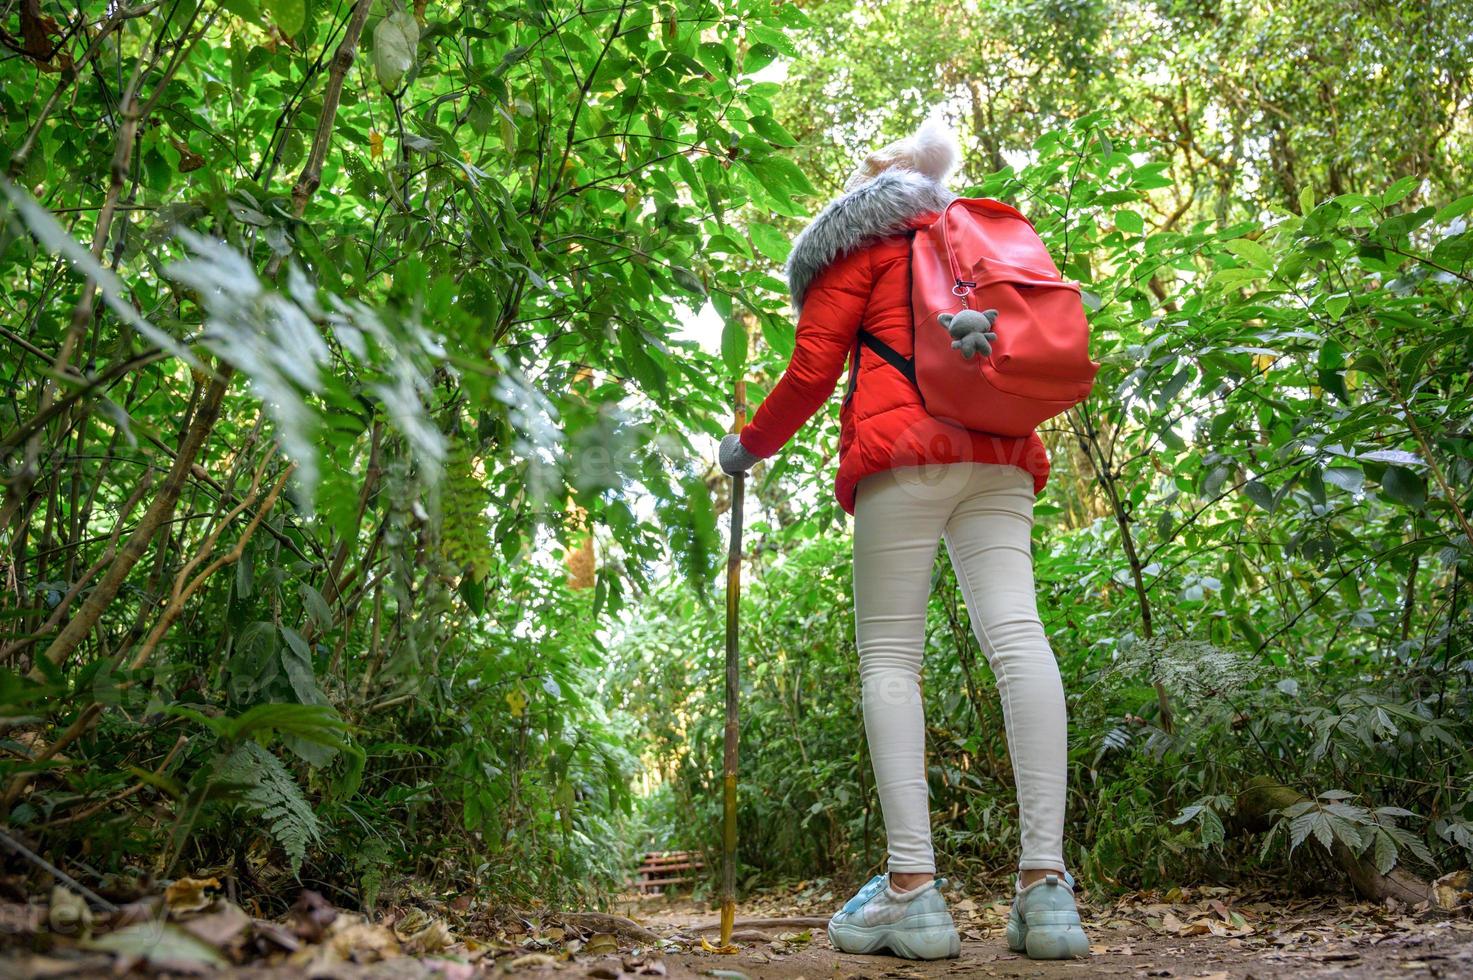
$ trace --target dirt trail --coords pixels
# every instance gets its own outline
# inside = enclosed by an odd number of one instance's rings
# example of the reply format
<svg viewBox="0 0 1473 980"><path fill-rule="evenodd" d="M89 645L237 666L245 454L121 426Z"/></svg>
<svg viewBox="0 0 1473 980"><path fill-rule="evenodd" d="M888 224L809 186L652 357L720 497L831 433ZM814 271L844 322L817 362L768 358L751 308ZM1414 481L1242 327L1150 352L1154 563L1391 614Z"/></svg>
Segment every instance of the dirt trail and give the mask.
<svg viewBox="0 0 1473 980"><path fill-rule="evenodd" d="M1006 901L962 900L954 904L964 940L960 959L921 964L887 956L854 956L835 951L820 928L809 931L773 930L767 942L746 942L740 954L668 953L663 958L669 977L717 976L737 980L733 972L755 980L847 980L908 978L1132 976L1246 980L1288 976L1365 978L1396 977L1473 977L1473 922L1462 916L1416 914L1374 906L1332 902L1226 902L1209 896L1202 902L1138 902L1084 911L1093 949L1087 961L1036 962L1009 951L1002 936ZM709 910L671 908L640 917L654 931L684 930L711 919ZM1213 904L1228 912L1220 916Z"/></svg>
<svg viewBox="0 0 1473 980"><path fill-rule="evenodd" d="M1318 942L1290 948L1235 946L1210 936L1165 941L1140 927L1125 930L1093 928L1094 947L1089 960L1063 963L1036 962L1008 951L1000 936L964 941L960 959L936 963L917 963L886 956L855 956L836 952L821 935L805 947L784 953L753 946L734 956L686 953L664 956L669 977L732 976L714 971L734 971L756 980L826 980L876 978L1129 976L1199 978L1203 980L1240 980L1286 976L1389 977L1473 977L1473 933L1448 929L1393 938L1372 945L1351 940Z"/></svg>
<svg viewBox="0 0 1473 980"><path fill-rule="evenodd" d="M1209 887L1131 896L1112 903L1084 901L1082 911L1092 944L1090 958L1071 962L1034 962L1008 951L1002 935L1009 904L1005 897L952 893L950 903L964 941L960 959L927 963L837 953L820 926L794 924L795 917L822 920L843 898L822 881L753 897L739 911L737 920L766 920L767 924L740 926L734 955L709 951L714 913L706 903L630 900L608 914L536 912L483 905L470 901L391 907L370 919L332 909L318 896L281 921L256 920L220 897L196 910L107 932L95 940L46 930L47 911L38 905L12 906L0 919L0 978L200 975L258 980L327 980L471 980L482 977L586 977L608 980L715 977L719 980L869 980L945 978L1119 976L1240 980L1285 977L1473 977L1473 911L1465 902L1452 912L1327 900L1292 900Z"/></svg>

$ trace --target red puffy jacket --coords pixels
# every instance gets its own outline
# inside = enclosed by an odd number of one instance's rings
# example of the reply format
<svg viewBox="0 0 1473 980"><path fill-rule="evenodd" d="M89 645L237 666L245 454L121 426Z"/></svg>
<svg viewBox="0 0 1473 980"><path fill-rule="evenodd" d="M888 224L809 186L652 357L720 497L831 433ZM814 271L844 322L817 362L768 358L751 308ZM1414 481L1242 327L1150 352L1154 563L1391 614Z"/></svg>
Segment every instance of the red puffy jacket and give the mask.
<svg viewBox="0 0 1473 980"><path fill-rule="evenodd" d="M910 283L910 230L932 221L950 196L937 182L911 171L888 171L827 206L795 242L787 267L794 304L799 309L795 350L786 371L739 437L745 450L763 458L777 452L834 392L847 361L858 354L858 372L852 372L841 411L840 461L835 490L842 508L853 514L857 483L867 475L897 467L970 461L1014 465L1033 475L1036 494L1045 486L1050 464L1037 433L1024 438L1007 438L968 430L929 416L911 379L903 372L913 355Z"/></svg>

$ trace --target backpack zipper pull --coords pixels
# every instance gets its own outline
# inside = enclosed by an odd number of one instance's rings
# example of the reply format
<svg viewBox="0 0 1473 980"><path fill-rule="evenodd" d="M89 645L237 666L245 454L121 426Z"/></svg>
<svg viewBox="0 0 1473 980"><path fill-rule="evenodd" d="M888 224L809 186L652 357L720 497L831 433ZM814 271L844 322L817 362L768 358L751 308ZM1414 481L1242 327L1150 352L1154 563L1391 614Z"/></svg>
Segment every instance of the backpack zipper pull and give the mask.
<svg viewBox="0 0 1473 980"><path fill-rule="evenodd" d="M964 280L958 277L952 290L953 294L960 297L966 296L977 286L977 282Z"/></svg>

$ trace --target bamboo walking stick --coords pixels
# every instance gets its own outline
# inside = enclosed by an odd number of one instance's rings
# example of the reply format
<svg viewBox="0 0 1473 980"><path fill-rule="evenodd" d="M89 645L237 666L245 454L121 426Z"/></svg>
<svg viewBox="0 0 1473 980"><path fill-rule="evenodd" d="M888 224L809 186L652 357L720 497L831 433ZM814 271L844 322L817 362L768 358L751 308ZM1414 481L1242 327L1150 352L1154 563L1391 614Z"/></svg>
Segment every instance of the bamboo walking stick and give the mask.
<svg viewBox="0 0 1473 980"><path fill-rule="evenodd" d="M739 687L738 625L745 474L739 473L732 476L730 519L730 537L727 570L725 653L725 721L723 777L723 865L722 872L720 946L730 947L735 911L736 848L737 838L737 791L739 716L738 709ZM745 382L738 379L735 383L734 432L739 432L746 422Z"/></svg>

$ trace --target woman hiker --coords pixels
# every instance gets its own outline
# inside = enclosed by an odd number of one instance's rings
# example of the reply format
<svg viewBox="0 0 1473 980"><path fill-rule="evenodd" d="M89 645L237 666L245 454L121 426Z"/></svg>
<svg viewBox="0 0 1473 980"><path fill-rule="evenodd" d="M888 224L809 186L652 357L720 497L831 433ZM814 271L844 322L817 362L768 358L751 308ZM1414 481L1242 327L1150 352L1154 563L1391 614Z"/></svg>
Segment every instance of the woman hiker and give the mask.
<svg viewBox="0 0 1473 980"><path fill-rule="evenodd" d="M937 878L929 821L920 676L929 585L938 541L944 538L980 644L996 676L1017 790L1021 830L1019 874L1007 935L1010 948L1039 959L1082 957L1088 950L1062 854L1066 780L1066 709L1060 674L1037 612L1030 547L1034 497L1045 484L1050 464L1036 432L1021 440L974 432L929 416L909 378L886 355L912 356L909 230L930 224L953 196L943 184L960 154L955 139L942 125L930 121L914 135L871 154L849 178L844 193L826 206L797 238L785 269L798 317L795 350L785 373L747 426L720 443L719 466L731 475L778 451L831 396L851 355L858 357L843 401L836 493L841 506L854 516L853 561L854 602L864 722L888 839L888 874L874 877L833 916L827 932L837 949L855 954L888 950L911 959L957 957L961 945Z"/></svg>

